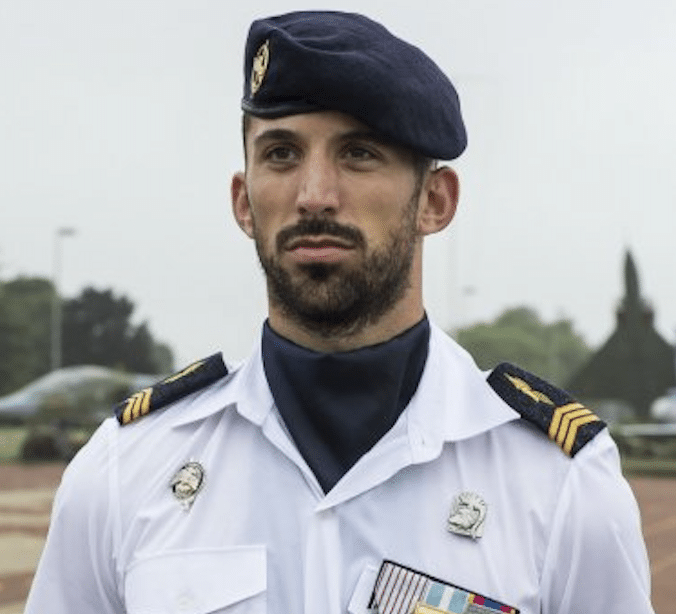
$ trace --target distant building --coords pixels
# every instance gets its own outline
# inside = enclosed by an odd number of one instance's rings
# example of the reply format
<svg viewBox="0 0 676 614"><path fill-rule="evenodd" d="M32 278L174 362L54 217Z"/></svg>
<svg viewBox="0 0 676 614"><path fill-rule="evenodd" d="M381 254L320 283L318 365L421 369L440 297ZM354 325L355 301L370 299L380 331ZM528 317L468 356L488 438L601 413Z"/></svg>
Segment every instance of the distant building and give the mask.
<svg viewBox="0 0 676 614"><path fill-rule="evenodd" d="M676 374L674 364L674 348L654 329L654 311L640 296L638 273L631 254L627 252L625 260L625 295L617 310L617 325L615 331L580 371L573 376L567 386L571 393L589 403L593 401L605 402L612 401L631 408L636 419L650 420L650 404L676 384Z"/></svg>

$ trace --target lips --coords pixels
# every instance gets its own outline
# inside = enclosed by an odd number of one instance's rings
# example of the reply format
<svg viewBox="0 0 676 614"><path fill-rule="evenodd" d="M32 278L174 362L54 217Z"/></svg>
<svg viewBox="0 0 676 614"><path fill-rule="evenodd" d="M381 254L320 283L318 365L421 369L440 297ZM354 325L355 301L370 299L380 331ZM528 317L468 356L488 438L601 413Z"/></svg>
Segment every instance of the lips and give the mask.
<svg viewBox="0 0 676 614"><path fill-rule="evenodd" d="M364 249L366 245L364 237L360 230L353 226L338 223L333 220L322 217L318 218L302 218L296 224L282 229L276 237L276 247L279 252L293 252L300 249L307 250L314 250L331 249L335 250Z"/></svg>
<svg viewBox="0 0 676 614"><path fill-rule="evenodd" d="M299 237L294 240L290 241L288 246L286 248L288 251L292 251L300 249L324 249L328 248L343 249L352 249L353 245L346 241L332 237Z"/></svg>
<svg viewBox="0 0 676 614"><path fill-rule="evenodd" d="M354 249L354 245L347 241L339 238L322 236L318 237L301 236L296 238L289 242L285 249L297 263L316 263L320 262L327 263L331 262L336 263L344 259Z"/></svg>

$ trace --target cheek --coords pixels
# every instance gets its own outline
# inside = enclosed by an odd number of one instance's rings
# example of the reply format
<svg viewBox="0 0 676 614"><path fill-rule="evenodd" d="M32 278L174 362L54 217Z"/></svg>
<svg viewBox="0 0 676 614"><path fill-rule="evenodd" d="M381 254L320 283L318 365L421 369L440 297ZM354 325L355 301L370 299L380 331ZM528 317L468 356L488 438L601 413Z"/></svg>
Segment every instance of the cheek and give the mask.
<svg viewBox="0 0 676 614"><path fill-rule="evenodd" d="M251 217L254 228L259 232L263 230L269 225L274 209L273 203L269 198L265 191L260 189L249 190L249 202L251 210Z"/></svg>
<svg viewBox="0 0 676 614"><path fill-rule="evenodd" d="M409 225L411 216L415 217L414 208L418 203L411 203L412 191L410 185L402 186L401 191L390 190L382 191L372 194L370 199L362 201L370 205L357 212L360 219L360 223L365 233L378 243L387 241L387 237L393 232L399 231L403 224Z"/></svg>
<svg viewBox="0 0 676 614"><path fill-rule="evenodd" d="M251 220L253 237L257 245L258 250L269 255L275 251L275 243L276 237L279 232L284 226L284 221L279 211L273 207L263 205L261 201L251 201Z"/></svg>
<svg viewBox="0 0 676 614"><path fill-rule="evenodd" d="M284 225L294 212L292 190L281 182L272 182L258 181L255 188L251 186L249 193L252 213L256 226L260 229Z"/></svg>

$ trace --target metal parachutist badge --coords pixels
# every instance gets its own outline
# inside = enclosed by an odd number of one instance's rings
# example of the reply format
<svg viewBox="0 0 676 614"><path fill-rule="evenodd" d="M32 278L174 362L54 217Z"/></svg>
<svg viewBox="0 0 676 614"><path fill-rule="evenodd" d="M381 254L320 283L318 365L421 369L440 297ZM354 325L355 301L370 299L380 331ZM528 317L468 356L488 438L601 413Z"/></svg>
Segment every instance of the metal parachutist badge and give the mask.
<svg viewBox="0 0 676 614"><path fill-rule="evenodd" d="M451 533L470 537L474 539L480 538L483 534L484 524L487 512L487 504L478 494L471 492L463 492L457 496L453 503L451 514L449 515L447 528Z"/></svg>
<svg viewBox="0 0 676 614"><path fill-rule="evenodd" d="M186 511L190 509L197 495L203 486L205 473L201 464L195 461L190 461L183 465L174 476L170 483L171 490L174 496Z"/></svg>

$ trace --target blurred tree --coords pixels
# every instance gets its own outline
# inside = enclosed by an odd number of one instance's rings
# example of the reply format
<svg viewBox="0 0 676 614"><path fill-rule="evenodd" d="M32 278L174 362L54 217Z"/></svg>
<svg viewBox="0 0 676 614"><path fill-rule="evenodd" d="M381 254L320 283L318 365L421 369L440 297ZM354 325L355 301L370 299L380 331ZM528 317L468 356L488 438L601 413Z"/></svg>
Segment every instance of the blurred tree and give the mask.
<svg viewBox="0 0 676 614"><path fill-rule="evenodd" d="M674 371L675 349L656 330L654 324L655 313L653 308L640 292L639 274L631 252L627 251L625 255L624 268L625 296L621 299L616 312L616 326L613 332L583 367L572 376L568 386L576 396L590 400L608 399L622 402L633 411L633 417L646 422L654 418L651 414L651 404L676 384L676 375Z"/></svg>
<svg viewBox="0 0 676 614"><path fill-rule="evenodd" d="M171 349L167 344L161 343L155 343L154 348L154 359L158 369L157 373L168 374L174 372L174 364L173 353Z"/></svg>
<svg viewBox="0 0 676 614"><path fill-rule="evenodd" d="M82 291L79 297L65 301L63 308L63 365L88 364L102 365L128 371L148 373L164 373L171 370L173 360L169 348L156 343L149 330L146 321L136 326L130 321L135 306L126 296L116 296L111 289L99 290L89 287Z"/></svg>
<svg viewBox="0 0 676 614"><path fill-rule="evenodd" d="M0 394L8 394L49 371L50 317L52 290L52 282L40 278L21 277L0 284Z"/></svg>
<svg viewBox="0 0 676 614"><path fill-rule="evenodd" d="M125 296L116 297L111 289L100 291L87 287L78 298L64 301L62 339L63 365L96 364L133 372L158 373L164 374L173 371L173 358L171 350L166 344L158 343L153 339L146 322L136 326L130 321L135 305ZM52 283L45 278L20 277L0 284L0 396L13 392L50 371L51 317Z"/></svg>
<svg viewBox="0 0 676 614"><path fill-rule="evenodd" d="M566 319L561 319L549 324L542 322L536 311L528 307L522 306L506 310L493 323L479 323L456 331L457 341L471 353L479 366L483 369L490 369L502 362L511 362L544 378L559 386L564 386L570 377L590 356L591 350L583 339L574 329L572 322Z"/></svg>

